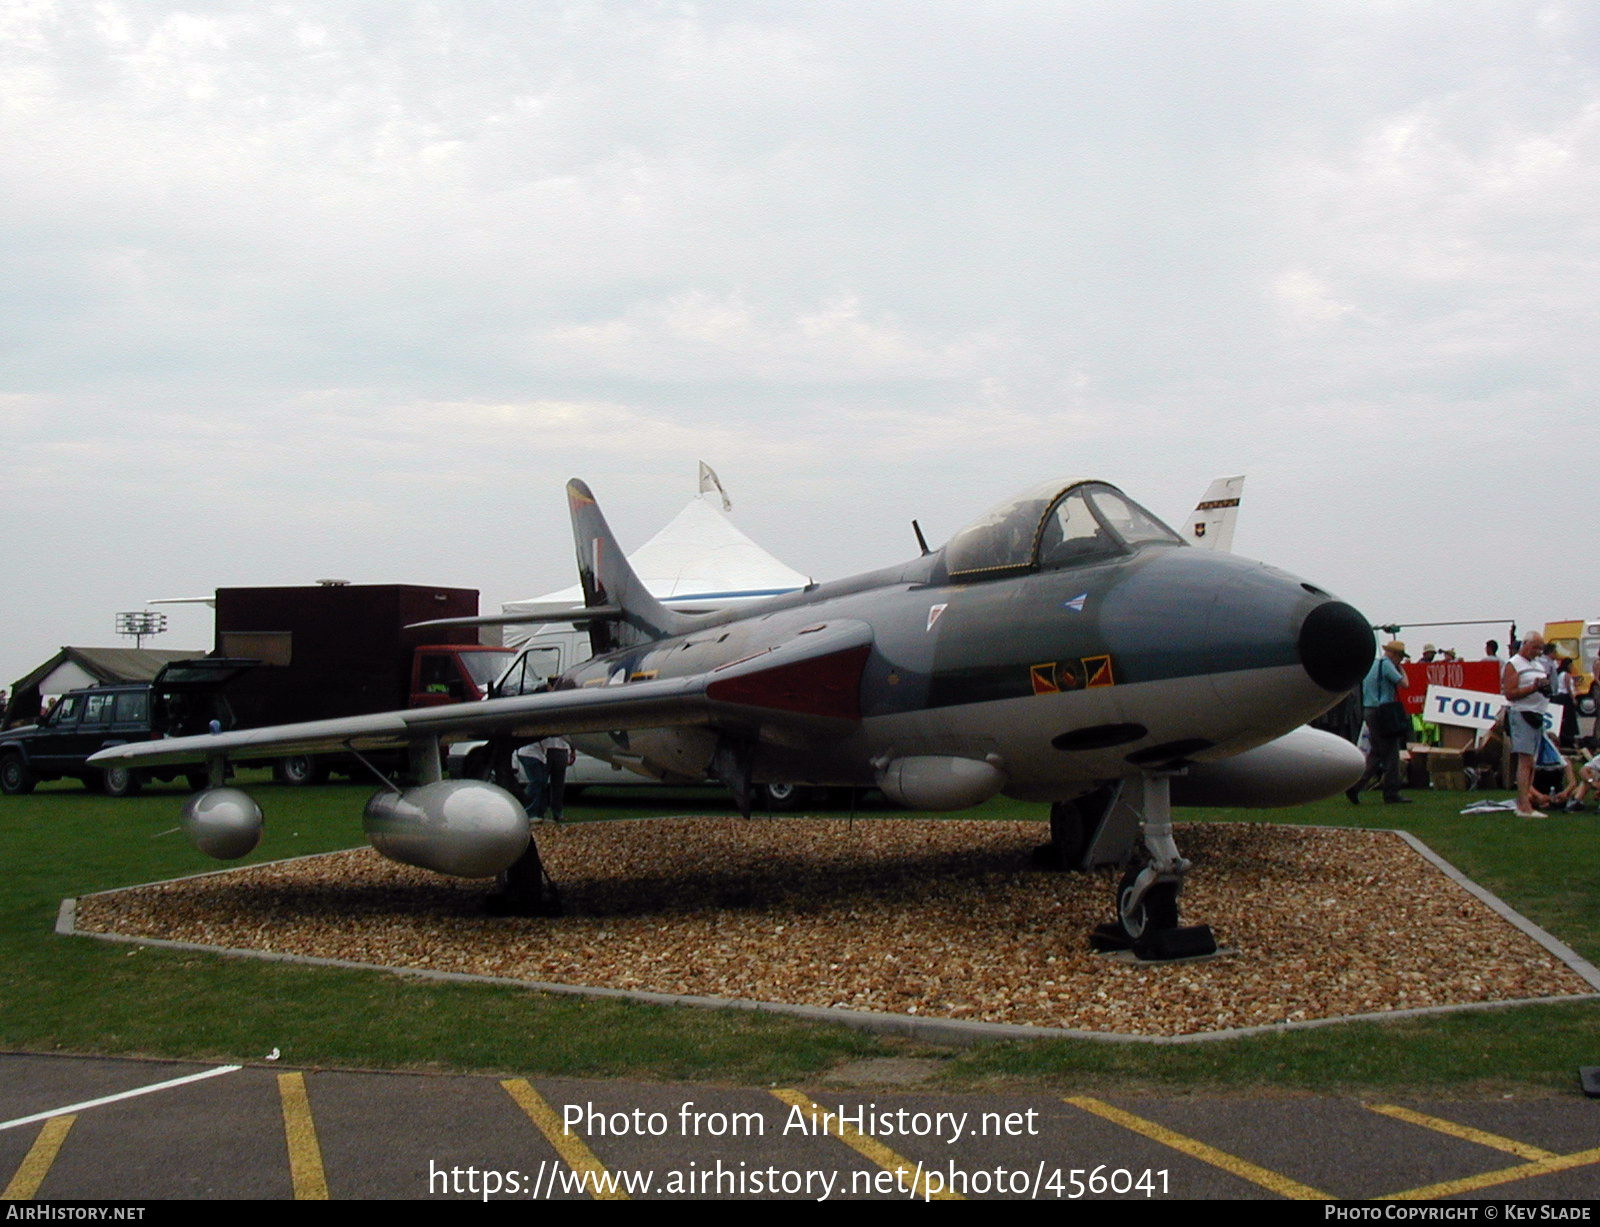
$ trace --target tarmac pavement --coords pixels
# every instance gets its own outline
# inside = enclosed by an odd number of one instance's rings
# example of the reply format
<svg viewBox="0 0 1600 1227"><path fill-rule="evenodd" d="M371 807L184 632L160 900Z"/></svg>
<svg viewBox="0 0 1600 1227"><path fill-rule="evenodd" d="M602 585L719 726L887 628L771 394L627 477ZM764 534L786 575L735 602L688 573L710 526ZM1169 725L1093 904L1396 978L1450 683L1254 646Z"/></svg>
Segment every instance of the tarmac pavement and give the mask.
<svg viewBox="0 0 1600 1227"><path fill-rule="evenodd" d="M1363 1100L1321 1096L1053 1096L1047 1093L955 1094L820 1087L734 1087L532 1078L376 1073L0 1053L0 1175L6 1200L308 1199L834 1198L968 1199L1424 1198L1592 1200L1600 1195L1600 1103L1577 1096L1483 1100Z"/></svg>

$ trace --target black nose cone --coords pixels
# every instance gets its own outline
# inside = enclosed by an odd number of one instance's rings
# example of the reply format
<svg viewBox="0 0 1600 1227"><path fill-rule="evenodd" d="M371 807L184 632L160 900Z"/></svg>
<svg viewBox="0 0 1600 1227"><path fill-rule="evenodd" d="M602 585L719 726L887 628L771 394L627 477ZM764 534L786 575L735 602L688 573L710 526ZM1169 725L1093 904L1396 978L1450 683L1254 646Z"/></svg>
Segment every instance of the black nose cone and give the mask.
<svg viewBox="0 0 1600 1227"><path fill-rule="evenodd" d="M1298 650L1303 665L1311 679L1326 691L1341 693L1350 690L1364 677L1375 657L1375 639L1372 629L1363 616L1350 605L1337 601L1328 601L1316 607L1305 617L1298 639Z"/></svg>

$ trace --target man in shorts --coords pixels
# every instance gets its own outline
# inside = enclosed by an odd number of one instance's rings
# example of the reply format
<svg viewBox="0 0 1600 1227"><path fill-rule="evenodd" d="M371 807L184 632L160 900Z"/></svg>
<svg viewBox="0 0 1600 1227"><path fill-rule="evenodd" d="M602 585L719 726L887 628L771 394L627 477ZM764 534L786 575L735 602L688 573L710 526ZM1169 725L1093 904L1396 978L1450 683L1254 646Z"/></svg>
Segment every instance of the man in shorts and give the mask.
<svg viewBox="0 0 1600 1227"><path fill-rule="evenodd" d="M1535 758L1544 735L1544 714L1549 706L1550 683L1548 674L1540 662L1544 641L1541 634L1531 631L1523 640L1516 654L1505 665L1502 672L1502 693L1510 702L1507 718L1508 735L1511 741L1511 751L1516 767L1518 816L1527 818L1546 817L1543 813L1533 809L1531 794Z"/></svg>

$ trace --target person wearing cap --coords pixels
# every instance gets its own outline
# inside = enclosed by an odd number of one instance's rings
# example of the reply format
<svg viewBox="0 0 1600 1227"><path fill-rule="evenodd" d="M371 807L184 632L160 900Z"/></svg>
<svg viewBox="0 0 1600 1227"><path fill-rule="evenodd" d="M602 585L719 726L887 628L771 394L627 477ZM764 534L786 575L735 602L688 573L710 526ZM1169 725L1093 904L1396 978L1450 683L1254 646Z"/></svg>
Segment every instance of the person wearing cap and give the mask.
<svg viewBox="0 0 1600 1227"><path fill-rule="evenodd" d="M1544 643L1542 635L1531 631L1519 646L1517 653L1506 664L1502 672L1502 694L1511 702L1507 718L1512 754L1516 767L1518 817L1538 818L1546 816L1533 808L1531 796L1534 765L1540 743L1544 737L1544 714L1549 707L1550 679L1540 661Z"/></svg>
<svg viewBox="0 0 1600 1227"><path fill-rule="evenodd" d="M1438 652L1436 645L1430 643L1425 644L1419 659L1419 663L1429 663L1434 660Z"/></svg>
<svg viewBox="0 0 1600 1227"><path fill-rule="evenodd" d="M1393 640L1384 645L1382 655L1374 662L1362 685L1362 703L1369 744L1365 772L1360 780L1345 793L1352 804L1359 804L1360 793L1375 780L1381 781L1384 801L1391 804L1407 804L1410 800L1401 795L1400 752L1407 732L1404 727L1394 729L1388 718L1405 684L1405 676L1399 665L1408 655L1403 641Z"/></svg>

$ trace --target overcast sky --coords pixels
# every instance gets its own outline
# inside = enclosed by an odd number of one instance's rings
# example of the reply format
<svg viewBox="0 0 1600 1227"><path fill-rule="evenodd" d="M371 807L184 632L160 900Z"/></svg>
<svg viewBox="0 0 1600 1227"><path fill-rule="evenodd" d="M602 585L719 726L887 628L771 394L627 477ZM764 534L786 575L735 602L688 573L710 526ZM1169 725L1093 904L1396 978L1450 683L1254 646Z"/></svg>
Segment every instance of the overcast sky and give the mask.
<svg viewBox="0 0 1600 1227"><path fill-rule="evenodd" d="M699 458L721 472L739 526L796 569L830 579L913 555L912 516L935 544L1009 493L1058 474L1095 474L1178 520L1215 475L1249 474L1236 547L1340 593L1377 621L1600 614L1591 542L1600 282L1600 10L1590 3L880 3L726 3L145 3L0 0L0 381L7 606L0 685L67 644L114 644L114 613L223 586L347 579L478 587L485 610L574 581L563 481L588 479L628 549L650 536L692 496ZM209 648L210 614L184 610L160 646ZM1408 633L1476 650L1490 629Z"/></svg>

